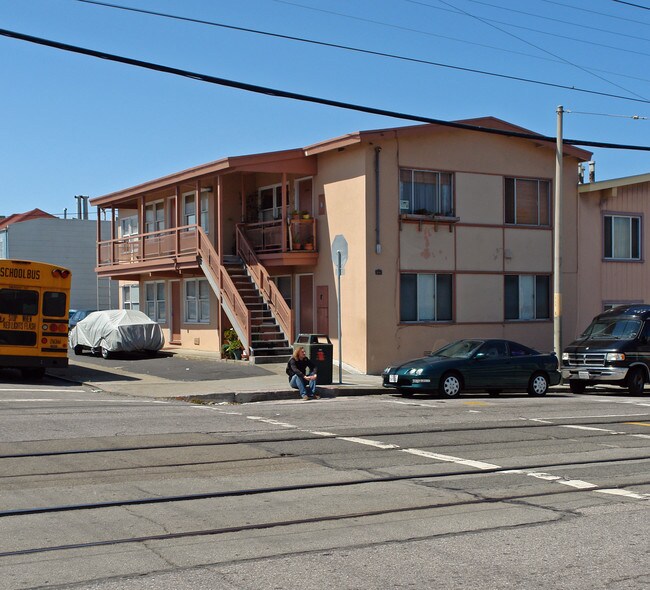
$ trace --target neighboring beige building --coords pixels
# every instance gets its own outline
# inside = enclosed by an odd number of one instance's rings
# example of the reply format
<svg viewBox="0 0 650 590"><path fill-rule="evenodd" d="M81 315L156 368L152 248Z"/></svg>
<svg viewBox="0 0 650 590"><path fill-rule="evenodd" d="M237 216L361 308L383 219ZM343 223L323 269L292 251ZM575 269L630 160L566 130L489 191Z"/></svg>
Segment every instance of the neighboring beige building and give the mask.
<svg viewBox="0 0 650 590"><path fill-rule="evenodd" d="M566 342L578 335L589 323L595 315L610 307L621 304L650 303L650 267L646 264L650 247L645 241L643 224L645 219L650 219L650 173L578 185L578 264L576 280L578 302L575 331L565 334Z"/></svg>
<svg viewBox="0 0 650 590"><path fill-rule="evenodd" d="M327 333L332 340L337 361L337 283L330 245L336 236L343 236L348 243L348 257L341 283L343 365L364 373L378 373L387 365L415 356L461 337L505 337L545 350L552 349L553 178L555 171L555 145L546 141L490 134L438 125L420 125L354 133L299 149L223 159L91 200L112 219L112 239L100 241L97 274L139 284L139 307L164 325L167 340L187 348L218 350L224 329L233 325L255 361L281 359L297 333ZM574 334L577 298L577 203L578 163L590 159L591 153L566 145L564 156L563 243L563 331ZM518 133L532 132L488 116L462 123ZM250 275L263 297L246 281ZM301 211L300 218L292 219L292 210Z"/></svg>

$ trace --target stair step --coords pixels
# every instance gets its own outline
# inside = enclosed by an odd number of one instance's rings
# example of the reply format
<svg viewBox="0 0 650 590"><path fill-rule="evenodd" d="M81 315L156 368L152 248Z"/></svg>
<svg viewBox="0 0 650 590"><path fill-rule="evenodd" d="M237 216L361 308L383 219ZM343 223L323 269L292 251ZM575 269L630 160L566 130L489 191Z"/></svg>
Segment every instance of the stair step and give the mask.
<svg viewBox="0 0 650 590"><path fill-rule="evenodd" d="M276 355L266 356L268 355L253 356L249 357L249 362L253 364L287 364L291 357L291 354L287 354L285 355Z"/></svg>

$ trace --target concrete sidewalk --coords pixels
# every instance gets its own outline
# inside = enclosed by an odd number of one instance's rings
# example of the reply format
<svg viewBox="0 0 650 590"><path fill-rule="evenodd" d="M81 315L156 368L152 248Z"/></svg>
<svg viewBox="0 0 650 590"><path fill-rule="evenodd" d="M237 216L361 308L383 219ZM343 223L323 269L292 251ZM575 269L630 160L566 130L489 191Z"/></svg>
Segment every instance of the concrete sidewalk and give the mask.
<svg viewBox="0 0 650 590"><path fill-rule="evenodd" d="M110 363L86 356L71 356L69 367L65 369L52 369L47 371L48 375L89 386L109 393L137 397L195 400L236 403L246 403L260 401L299 398L298 391L289 387L284 363L275 365L252 365L245 361L224 360L216 353L170 348L162 352L174 357L176 375L171 378L138 372L138 362ZM339 367L333 366L332 385L319 385L318 390L323 398L347 395L365 395L385 393L380 376L358 375L343 371L342 384L338 383ZM215 375L215 379L192 380L193 372L205 371L206 365ZM166 359L162 358L155 361L164 363Z"/></svg>

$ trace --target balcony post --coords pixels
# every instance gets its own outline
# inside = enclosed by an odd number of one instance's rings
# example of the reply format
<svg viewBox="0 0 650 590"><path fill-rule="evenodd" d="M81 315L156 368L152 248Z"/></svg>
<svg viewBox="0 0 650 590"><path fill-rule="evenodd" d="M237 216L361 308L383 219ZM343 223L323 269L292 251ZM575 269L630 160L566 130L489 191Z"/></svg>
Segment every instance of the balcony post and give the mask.
<svg viewBox="0 0 650 590"><path fill-rule="evenodd" d="M145 198L143 194L138 196L138 213L139 255L137 258L139 261L143 261L145 257L145 243L143 234L145 229Z"/></svg>
<svg viewBox="0 0 650 590"><path fill-rule="evenodd" d="M96 254L97 260L96 266L98 267L100 266L101 256L101 212L104 210L98 206L97 211L97 219L96 232L97 250Z"/></svg>
<svg viewBox="0 0 650 590"><path fill-rule="evenodd" d="M177 228L182 225L181 221L182 217L182 213L181 194L180 187L177 183L175 186L175 225L176 229L175 234L175 248L176 256L178 256L180 252L180 233Z"/></svg>
<svg viewBox="0 0 650 590"><path fill-rule="evenodd" d="M281 217L282 223L282 241L281 252L287 252L287 186L286 188L287 180L287 175L285 171L282 174L281 197L282 195L282 213Z"/></svg>
<svg viewBox="0 0 650 590"><path fill-rule="evenodd" d="M110 261L111 265L115 265L115 252L116 242L115 244L116 236L115 210L114 205L111 209L111 250Z"/></svg>

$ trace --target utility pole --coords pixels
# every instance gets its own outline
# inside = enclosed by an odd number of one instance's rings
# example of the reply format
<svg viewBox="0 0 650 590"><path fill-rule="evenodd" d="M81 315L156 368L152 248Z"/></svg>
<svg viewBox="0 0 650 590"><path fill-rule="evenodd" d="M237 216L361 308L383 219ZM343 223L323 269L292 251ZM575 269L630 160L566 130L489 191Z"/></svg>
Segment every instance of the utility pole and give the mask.
<svg viewBox="0 0 650 590"><path fill-rule="evenodd" d="M556 110L557 117L556 152L556 163L554 193L554 248L553 271L554 310L553 314L554 324L554 350L558 359L561 359L562 351L561 329L562 311L561 270L561 228L563 181L563 106L559 105Z"/></svg>

